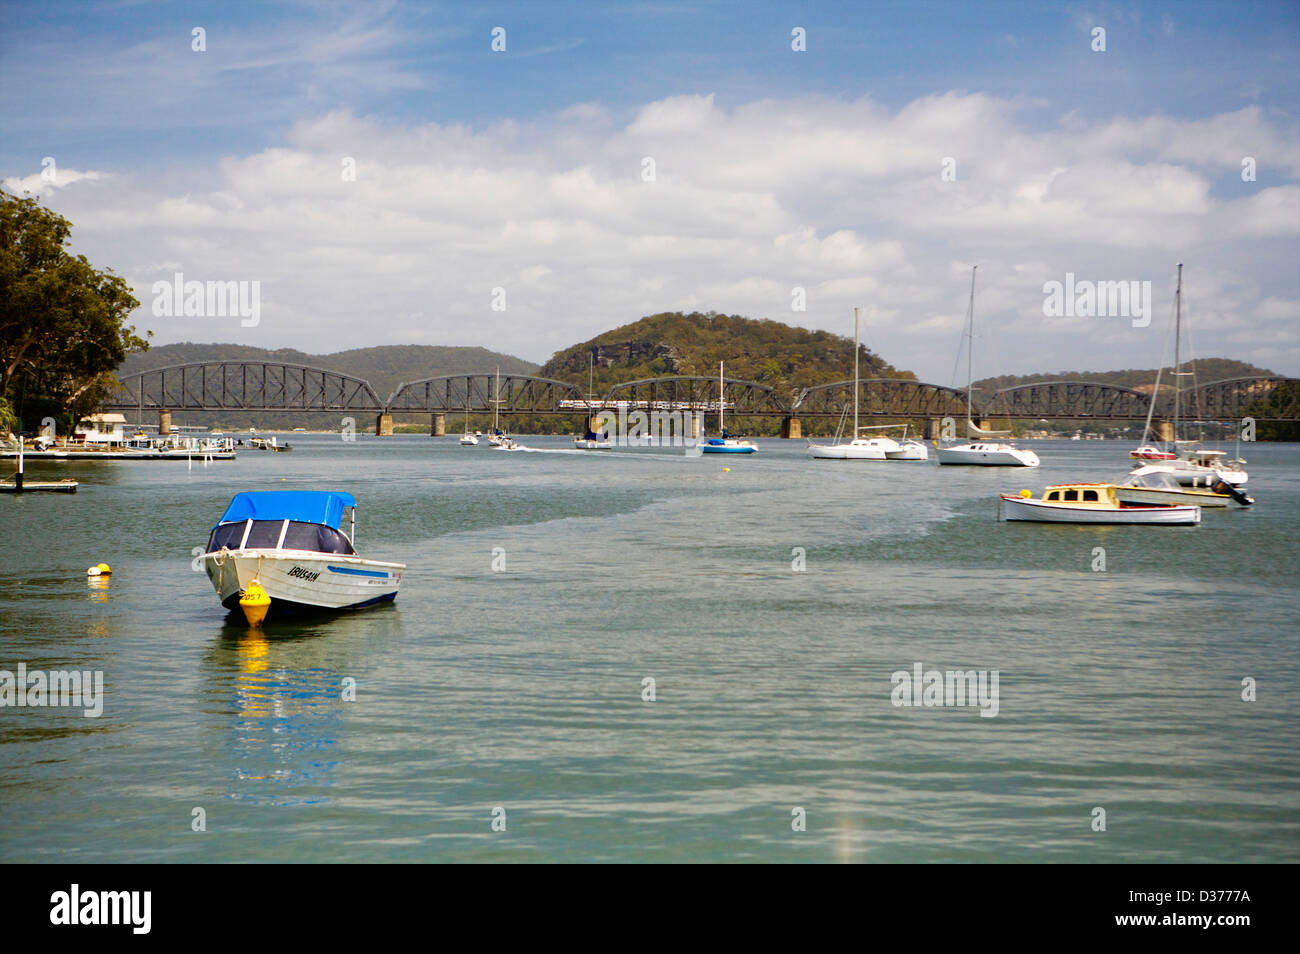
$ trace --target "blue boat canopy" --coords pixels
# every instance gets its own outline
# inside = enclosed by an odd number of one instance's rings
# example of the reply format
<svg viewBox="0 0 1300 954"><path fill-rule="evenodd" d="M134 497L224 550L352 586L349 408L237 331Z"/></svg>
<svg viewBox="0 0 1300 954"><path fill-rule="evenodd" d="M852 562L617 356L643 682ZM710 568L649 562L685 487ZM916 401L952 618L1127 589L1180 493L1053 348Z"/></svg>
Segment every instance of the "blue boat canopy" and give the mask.
<svg viewBox="0 0 1300 954"><path fill-rule="evenodd" d="M355 498L350 494L342 492L287 491L247 492L235 495L219 523L241 522L249 519L278 521L286 520L325 525L338 530L345 508L356 506Z"/></svg>

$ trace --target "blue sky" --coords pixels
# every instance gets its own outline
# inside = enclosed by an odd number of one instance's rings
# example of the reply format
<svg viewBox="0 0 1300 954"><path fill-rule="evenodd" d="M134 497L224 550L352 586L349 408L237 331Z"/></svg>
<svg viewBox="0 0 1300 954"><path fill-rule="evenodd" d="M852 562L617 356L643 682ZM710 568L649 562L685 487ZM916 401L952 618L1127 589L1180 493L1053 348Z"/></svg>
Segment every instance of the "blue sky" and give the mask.
<svg viewBox="0 0 1300 954"><path fill-rule="evenodd" d="M1189 288L1201 292L1201 348L1300 373L1294 268L1300 86L1300 3L831 3L203 4L113 2L5 5L0 33L0 177L11 188L29 187L77 223L77 248L147 288L173 267L197 278L261 280L269 306L258 328L140 315L160 340L224 340L307 348L321 326L341 348L370 343L482 344L533 359L647 312L696 306L843 330L844 316L864 295L877 302L873 342L894 364L947 380L963 265L978 259L989 273L988 319L999 326L1005 372L1088 365L1151 366L1157 357L1146 337L1116 326L1044 326L1039 286L1069 270L1103 279L1146 279L1165 292L1178 259L1189 258ZM355 155L363 172L344 212L321 168ZM960 202L919 184L948 153L957 153ZM642 152L658 150L661 173L656 201L647 203L635 174ZM479 307L494 286L519 291L509 323ZM788 287L810 288L809 311L790 314ZM64 175L51 184L34 178L50 156ZM1254 155L1258 177L1244 189L1238 162ZM822 162L842 146L863 168ZM794 26L807 30L807 52L790 50ZM1091 50L1092 27L1106 28L1106 52ZM491 30L505 27L507 51L491 51ZM191 50L191 28L205 29L206 51ZM891 166L881 156L893 149L915 157ZM356 264L350 285L338 278L339 262ZM354 319L368 310L367 334Z"/></svg>

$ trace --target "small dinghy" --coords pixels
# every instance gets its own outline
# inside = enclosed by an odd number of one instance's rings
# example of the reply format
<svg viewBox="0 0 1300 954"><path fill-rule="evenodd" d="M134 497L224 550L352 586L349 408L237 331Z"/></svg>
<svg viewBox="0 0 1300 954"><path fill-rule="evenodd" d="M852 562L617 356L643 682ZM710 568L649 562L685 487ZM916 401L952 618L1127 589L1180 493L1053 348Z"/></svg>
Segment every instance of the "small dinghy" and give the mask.
<svg viewBox="0 0 1300 954"><path fill-rule="evenodd" d="M1030 491L1024 490L1018 495L1000 494L1001 508L1007 520L1083 524L1120 524L1197 525L1201 519L1200 507L1195 505L1157 504L1123 505L1116 495L1116 484L1083 483L1047 486L1041 499L1034 499Z"/></svg>
<svg viewBox="0 0 1300 954"><path fill-rule="evenodd" d="M210 535L206 553L198 558L226 609L243 608L250 625L257 626L267 614L280 615L297 610L342 610L395 600L405 564L362 559L354 551L356 501L352 495L340 492L276 491L237 494ZM346 534L339 529L344 513L351 510L350 530Z"/></svg>

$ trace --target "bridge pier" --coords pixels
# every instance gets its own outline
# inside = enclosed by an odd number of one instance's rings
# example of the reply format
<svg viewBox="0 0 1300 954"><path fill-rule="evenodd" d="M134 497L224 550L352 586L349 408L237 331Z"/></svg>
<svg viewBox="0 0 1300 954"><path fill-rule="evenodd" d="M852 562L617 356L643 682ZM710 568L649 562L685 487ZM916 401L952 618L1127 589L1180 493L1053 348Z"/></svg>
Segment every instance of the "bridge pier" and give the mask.
<svg viewBox="0 0 1300 954"><path fill-rule="evenodd" d="M1154 429L1158 441L1165 443L1173 443L1176 438L1172 421L1153 421Z"/></svg>
<svg viewBox="0 0 1300 954"><path fill-rule="evenodd" d="M782 438L787 439L802 439L802 433L801 422L797 417L791 416L783 419L782 423L781 434Z"/></svg>
<svg viewBox="0 0 1300 954"><path fill-rule="evenodd" d="M445 413L433 413L431 417L431 436L438 437L446 436L446 417Z"/></svg>
<svg viewBox="0 0 1300 954"><path fill-rule="evenodd" d="M992 429L990 420L984 417L980 417L975 421L976 425L980 430L987 431Z"/></svg>
<svg viewBox="0 0 1300 954"><path fill-rule="evenodd" d="M164 408L159 410L159 436L167 436L171 434L172 429L171 425L172 419L171 410Z"/></svg>
<svg viewBox="0 0 1300 954"><path fill-rule="evenodd" d="M376 420L376 436L393 436L393 424L392 415L385 413L381 413Z"/></svg>
<svg viewBox="0 0 1300 954"><path fill-rule="evenodd" d="M943 419L938 417L932 417L927 419L926 426L926 438L932 441L943 438Z"/></svg>

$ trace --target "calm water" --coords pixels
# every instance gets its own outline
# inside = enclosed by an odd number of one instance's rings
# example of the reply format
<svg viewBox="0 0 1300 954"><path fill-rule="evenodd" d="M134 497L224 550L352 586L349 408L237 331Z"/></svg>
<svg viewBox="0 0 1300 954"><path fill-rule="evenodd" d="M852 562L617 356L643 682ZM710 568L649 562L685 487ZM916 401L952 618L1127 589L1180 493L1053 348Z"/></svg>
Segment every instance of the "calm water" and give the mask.
<svg viewBox="0 0 1300 954"><path fill-rule="evenodd" d="M552 453L502 453L443 440L302 437L291 455L245 451L238 461L187 470L184 463L36 465L30 474L77 476L79 495L0 498L0 668L103 670L105 714L90 720L74 709L0 709L0 861L1300 861L1300 747L1297 636L1300 446L1249 446L1254 511L1206 511L1200 528L1084 528L995 523L994 494L1066 479L1111 479L1127 469L1127 443L1035 442L1044 465L1035 472L904 463L810 463L797 442L765 441L753 459L691 458L650 451L569 452L560 438L529 439ZM189 558L236 490L337 488L357 495L359 552L409 564L396 605L251 633L224 612ZM1000 713L987 719L972 708L899 708L891 704L891 672L925 668L999 670ZM105 589L88 585L84 568L105 560L115 571ZM1257 679L1258 701L1242 701L1242 678ZM791 831L792 808L806 809L807 831ZM207 832L191 831L193 808L205 809ZM1106 832L1091 830L1093 808L1106 809ZM357 680L356 702L340 698L345 677ZM506 809L506 832L491 830L496 806ZM792 571L793 548L806 551L806 572ZM1106 571L1092 571L1095 547L1105 547ZM644 678L655 679L656 701L642 701ZM505 548L505 573L491 570L496 547Z"/></svg>

